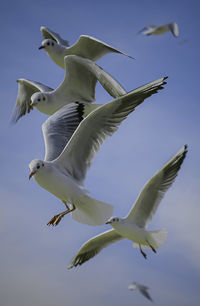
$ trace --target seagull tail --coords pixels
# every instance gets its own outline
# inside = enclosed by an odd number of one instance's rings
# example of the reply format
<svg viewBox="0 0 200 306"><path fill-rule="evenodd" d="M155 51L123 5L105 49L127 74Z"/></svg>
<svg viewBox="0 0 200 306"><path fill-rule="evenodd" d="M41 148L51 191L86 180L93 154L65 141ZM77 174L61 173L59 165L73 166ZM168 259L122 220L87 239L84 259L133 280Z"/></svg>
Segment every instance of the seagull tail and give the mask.
<svg viewBox="0 0 200 306"><path fill-rule="evenodd" d="M148 241L151 245L152 246L156 249L161 247L164 243L167 237L167 231L165 230L160 230L156 231L149 231L148 234L149 238L148 236Z"/></svg>
<svg viewBox="0 0 200 306"><path fill-rule="evenodd" d="M142 244L141 242L141 247L144 249L149 249L151 248L150 245L155 249L160 248L164 243L166 239L167 235L167 231L165 230L158 230L156 231L148 231L147 234L147 239L145 244ZM139 248L139 244L134 242L133 245L134 248Z"/></svg>
<svg viewBox="0 0 200 306"><path fill-rule="evenodd" d="M77 197L75 201L73 202L76 207L76 209L71 213L73 219L81 223L82 223L95 226L96 225L102 225L112 216L113 212L113 206L109 204L99 201L87 195L82 195L78 197Z"/></svg>

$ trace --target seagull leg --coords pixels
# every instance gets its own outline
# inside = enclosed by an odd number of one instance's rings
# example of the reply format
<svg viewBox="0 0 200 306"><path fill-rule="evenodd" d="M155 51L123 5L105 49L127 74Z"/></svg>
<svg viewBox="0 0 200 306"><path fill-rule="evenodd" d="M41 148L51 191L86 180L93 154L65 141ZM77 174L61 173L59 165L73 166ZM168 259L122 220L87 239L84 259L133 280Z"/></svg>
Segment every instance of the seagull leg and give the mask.
<svg viewBox="0 0 200 306"><path fill-rule="evenodd" d="M139 245L140 250L141 254L144 256L145 260L147 257L146 253L143 252L140 244Z"/></svg>
<svg viewBox="0 0 200 306"><path fill-rule="evenodd" d="M70 208L67 204L67 202L63 201L62 201L66 207L68 209L63 212L54 216L47 224L48 226L52 225L53 226L57 226L63 217L67 214L75 210L76 206L75 208L74 204L72 204L72 208L70 210Z"/></svg>
<svg viewBox="0 0 200 306"><path fill-rule="evenodd" d="M149 244L150 247L154 253L157 253L154 247L153 247Z"/></svg>
<svg viewBox="0 0 200 306"><path fill-rule="evenodd" d="M155 254L156 253L157 253L155 248L146 240L146 242L147 242L149 246Z"/></svg>

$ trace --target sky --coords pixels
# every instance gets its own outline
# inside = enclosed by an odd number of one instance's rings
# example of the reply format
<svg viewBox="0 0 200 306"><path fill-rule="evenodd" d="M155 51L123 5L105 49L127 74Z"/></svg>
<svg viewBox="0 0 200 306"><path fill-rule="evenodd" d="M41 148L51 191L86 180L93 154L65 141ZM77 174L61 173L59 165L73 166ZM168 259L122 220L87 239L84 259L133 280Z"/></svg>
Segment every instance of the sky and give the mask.
<svg viewBox="0 0 200 306"><path fill-rule="evenodd" d="M0 12L1 34L1 109L0 132L1 148L0 152L1 164L0 189L1 194L0 215L1 256L0 267L0 293L2 306L32 306L93 305L97 306L146 305L150 302L137 292L128 291L128 285L134 281L141 283L149 287L151 295L156 304L161 306L174 305L197 305L200 297L200 244L199 240L200 190L200 165L199 160L200 152L199 133L200 129L199 58L200 43L198 30L200 26L199 14L200 0L179 0L160 1L156 0L110 1L19 1L3 1ZM168 76L166 88L148 99L122 123L118 131L103 144L87 175L85 186L96 199L114 204L114 215L121 217L126 215L146 181L151 178L160 167L185 144L188 144L188 153L176 180L162 201L148 229L167 229L168 235L166 242L155 254L148 250L146 261L137 249L133 249L131 241L123 240L105 249L97 256L79 267L67 271L67 266L82 244L95 235L109 229L109 225L93 227L78 223L67 215L56 228L50 228L46 224L53 216L63 210L62 203L52 195L38 186L34 180L28 180L29 172L28 165L31 160L37 158L44 159L44 144L41 127L47 116L35 110L30 114L20 119L16 125L11 125L10 120L17 95L17 79L25 78L41 82L55 89L64 78L64 70L54 64L43 50L38 50L42 40L40 29L42 25L48 27L73 44L81 34L86 34L97 38L133 56L136 60L117 54L110 54L97 61L99 65L117 79L127 91L164 76ZM161 25L170 22L177 22L181 34L177 39L169 33L159 36L145 36L136 34L145 26L151 24ZM98 84L96 92L96 103L107 103L113 99Z"/></svg>

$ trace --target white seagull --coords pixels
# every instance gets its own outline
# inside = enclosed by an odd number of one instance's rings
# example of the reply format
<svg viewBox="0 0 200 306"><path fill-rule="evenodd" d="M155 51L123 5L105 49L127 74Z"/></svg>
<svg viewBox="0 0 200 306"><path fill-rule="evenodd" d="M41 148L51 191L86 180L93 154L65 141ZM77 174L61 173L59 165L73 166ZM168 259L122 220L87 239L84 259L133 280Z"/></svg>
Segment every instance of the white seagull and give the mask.
<svg viewBox="0 0 200 306"><path fill-rule="evenodd" d="M179 29L177 23L170 23L168 24L167 24L159 26L152 25L144 27L139 33L141 33L145 35L158 35L163 34L169 31L174 35L172 36L178 37L179 33Z"/></svg>
<svg viewBox="0 0 200 306"><path fill-rule="evenodd" d="M74 45L70 46L68 41L62 39L59 34L58 34L43 26L40 29L44 39L39 49L44 49L47 53L50 58L59 66L65 70L64 61L64 57L67 55L75 55L87 58L93 61L96 61L108 53L118 53L132 58L132 57L109 45L95 38L85 35L81 35L78 40Z"/></svg>
<svg viewBox="0 0 200 306"><path fill-rule="evenodd" d="M29 164L30 172L29 179L33 176L35 180L39 185L59 198L66 206L67 210L53 217L47 225L57 225L60 221L67 213L72 212L72 217L79 222L91 225L102 225L112 215L113 207L105 203L96 200L87 195L87 191L82 188L86 173L91 164L94 157L104 140L115 132L122 121L140 104L147 98L154 94L164 86L166 78L161 78L126 94L100 107L93 111L83 120L82 119L84 105L74 103L63 107L50 117L46 121L42 126L45 143L45 161L36 159ZM70 209L67 203L71 204L72 208Z"/></svg>
<svg viewBox="0 0 200 306"><path fill-rule="evenodd" d="M109 74L93 62L78 56L70 55L71 56L66 56L64 60L66 73L63 81L55 90L43 84L25 79L18 79L18 94L12 117L12 122L18 122L19 118L28 113L35 107L41 112L50 115L54 114L59 109L65 105L74 102L80 102L88 105L85 109L85 115L100 105L90 103L95 101L95 89L98 80L108 93L115 98L120 96L126 93L125 89Z"/></svg>
<svg viewBox="0 0 200 306"><path fill-rule="evenodd" d="M156 211L166 191L167 191L174 181L182 164L187 152L187 146L185 145L146 183L127 216L124 218L113 217L105 223L110 225L114 228L98 235L89 240L82 246L69 265L68 268L83 264L83 263L96 255L104 248L118 241L126 238L133 241L133 247L139 247L142 254L146 259L146 255L141 248L151 249L156 253L156 249L160 247L165 241L167 233L165 230L147 231L146 228Z"/></svg>
<svg viewBox="0 0 200 306"><path fill-rule="evenodd" d="M148 291L149 289L148 287L143 285L136 282L134 282L128 286L128 289L132 291L133 290L137 290L144 296L148 299L153 302L153 301Z"/></svg>

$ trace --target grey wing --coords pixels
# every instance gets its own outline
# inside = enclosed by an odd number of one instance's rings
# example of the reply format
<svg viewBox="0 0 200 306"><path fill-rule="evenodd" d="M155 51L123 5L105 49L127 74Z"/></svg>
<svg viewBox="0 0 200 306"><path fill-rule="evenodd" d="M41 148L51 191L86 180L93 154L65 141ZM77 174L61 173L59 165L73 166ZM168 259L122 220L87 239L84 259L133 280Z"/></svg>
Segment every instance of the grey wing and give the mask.
<svg viewBox="0 0 200 306"><path fill-rule="evenodd" d="M152 25L148 25L150 26L145 26L143 29L138 32L139 35L141 33L145 35L150 35L154 32L157 27L158 26Z"/></svg>
<svg viewBox="0 0 200 306"><path fill-rule="evenodd" d="M69 46L69 41L67 40L63 40L59 34L53 31L46 27L42 26L41 25L40 30L41 32L43 37L45 38L43 39L52 39L56 41L57 43L67 47Z"/></svg>
<svg viewBox="0 0 200 306"><path fill-rule="evenodd" d="M92 61L75 55L69 55L64 57L65 67L66 73L65 78L61 85L56 89L56 94L57 94L63 97L66 96L66 100L72 99L73 100L83 100L87 102L91 102L95 100L95 91L97 80L111 96L116 97L123 95L126 93L125 89L110 75Z"/></svg>
<svg viewBox="0 0 200 306"><path fill-rule="evenodd" d="M178 37L179 33L179 29L177 23L171 23L167 25L169 26L168 27L169 29L175 37Z"/></svg>
<svg viewBox="0 0 200 306"><path fill-rule="evenodd" d="M55 161L56 164L63 172L64 170L82 184L85 178L87 170L90 166L95 155L99 150L101 145L107 137L112 135L118 128L124 119L126 119L129 114L134 111L136 107L153 94L157 93L157 91L163 89L163 85L166 84L165 79L167 78L161 78L153 82L149 83L118 98L98 108L92 112L82 121L70 140L59 157Z"/></svg>
<svg viewBox="0 0 200 306"><path fill-rule="evenodd" d="M69 265L68 264L68 269L75 267L82 264L95 256L104 248L120 240L125 239L117 233L114 229L112 229L103 233L92 238L82 245L80 249L73 259L71 261Z"/></svg>
<svg viewBox="0 0 200 306"><path fill-rule="evenodd" d="M89 59L93 61L95 61L99 59L105 55L109 53L118 53L129 57L132 58L132 57L109 45L95 38L85 35L81 35L76 43L68 48L67 50L67 54L72 54L84 57Z"/></svg>
<svg viewBox="0 0 200 306"><path fill-rule="evenodd" d="M149 180L143 188L136 201L135 204L127 216L127 220L128 219L136 224L141 227L146 227L151 220L157 208L160 203L166 192L174 182L180 168L184 160L187 153L187 145L185 145Z"/></svg>
<svg viewBox="0 0 200 306"><path fill-rule="evenodd" d="M17 80L18 84L18 93L16 103L13 112L11 120L11 122L16 123L19 119L21 117L27 113L31 112L30 101L31 97L35 92L39 92L52 91L53 89L41 83L25 79L19 79Z"/></svg>
<svg viewBox="0 0 200 306"><path fill-rule="evenodd" d="M148 291L147 292L147 288L145 286L141 286L137 289L139 289L140 293L148 299L152 301L153 303L153 301Z"/></svg>
<svg viewBox="0 0 200 306"><path fill-rule="evenodd" d="M80 103L72 103L64 106L46 120L42 127L45 145L45 161L51 161L58 157L69 140L79 124L83 120L84 105Z"/></svg>

